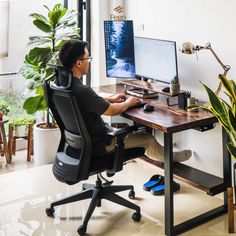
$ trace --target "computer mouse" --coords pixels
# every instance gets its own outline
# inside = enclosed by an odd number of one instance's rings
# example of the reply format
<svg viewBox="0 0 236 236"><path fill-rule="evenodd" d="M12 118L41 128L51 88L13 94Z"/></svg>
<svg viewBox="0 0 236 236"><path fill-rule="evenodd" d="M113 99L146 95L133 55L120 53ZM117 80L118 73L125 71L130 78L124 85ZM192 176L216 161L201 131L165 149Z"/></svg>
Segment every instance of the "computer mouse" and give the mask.
<svg viewBox="0 0 236 236"><path fill-rule="evenodd" d="M154 111L154 106L153 106L149 104L145 104L143 108L143 111L150 112Z"/></svg>
<svg viewBox="0 0 236 236"><path fill-rule="evenodd" d="M165 92L169 93L170 91L170 87L166 87L161 90L164 92Z"/></svg>

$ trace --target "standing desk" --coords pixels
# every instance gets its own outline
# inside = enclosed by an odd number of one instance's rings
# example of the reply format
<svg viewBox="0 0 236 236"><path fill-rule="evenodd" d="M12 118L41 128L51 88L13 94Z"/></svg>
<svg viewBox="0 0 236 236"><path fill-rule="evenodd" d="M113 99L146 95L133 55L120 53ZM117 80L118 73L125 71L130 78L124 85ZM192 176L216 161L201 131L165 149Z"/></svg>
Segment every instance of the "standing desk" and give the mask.
<svg viewBox="0 0 236 236"><path fill-rule="evenodd" d="M228 138L223 129L222 135L223 143L223 158L222 162L223 172L223 178L212 175L179 163L173 163L173 134L182 131L202 127L217 122L217 119L211 114L205 111L201 110L197 112L181 109L176 106L169 106L167 105L163 96L159 96L158 98L148 99L144 99L142 100L154 106L155 110L149 113L143 112L143 108L135 108L129 109L122 114L122 116L135 122L160 131L164 132L164 164L161 165L164 169L165 187L165 234L169 236L177 235L199 225L217 217L227 212L227 195L226 191L228 186L231 186L231 161L226 145ZM193 182L203 190L205 190L209 195L213 195L224 192L224 199L222 205L177 225L174 224L173 185L173 174L177 174L184 178L186 178ZM102 86L95 90L102 93L124 93L125 89L123 84L119 84L114 85ZM200 131L198 135L202 135Z"/></svg>

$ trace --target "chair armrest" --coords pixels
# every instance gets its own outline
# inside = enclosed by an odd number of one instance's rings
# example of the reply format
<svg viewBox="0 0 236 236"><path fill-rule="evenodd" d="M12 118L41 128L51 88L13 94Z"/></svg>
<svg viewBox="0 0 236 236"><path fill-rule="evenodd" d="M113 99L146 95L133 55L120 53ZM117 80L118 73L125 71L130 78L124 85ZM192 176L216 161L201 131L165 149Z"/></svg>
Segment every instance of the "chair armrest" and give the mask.
<svg viewBox="0 0 236 236"><path fill-rule="evenodd" d="M108 134L115 137L122 136L124 137L129 133L136 131L144 131L146 128L143 126L136 125L134 126L128 126L124 128L116 130L116 131L109 132Z"/></svg>
<svg viewBox="0 0 236 236"><path fill-rule="evenodd" d="M108 134L116 138L116 145L115 149L114 158L113 168L108 171L108 175L113 174L118 171L122 170L123 166L124 158L124 137L128 134L135 131L144 131L145 129L145 127L136 125L134 126L130 126L111 132L108 133Z"/></svg>

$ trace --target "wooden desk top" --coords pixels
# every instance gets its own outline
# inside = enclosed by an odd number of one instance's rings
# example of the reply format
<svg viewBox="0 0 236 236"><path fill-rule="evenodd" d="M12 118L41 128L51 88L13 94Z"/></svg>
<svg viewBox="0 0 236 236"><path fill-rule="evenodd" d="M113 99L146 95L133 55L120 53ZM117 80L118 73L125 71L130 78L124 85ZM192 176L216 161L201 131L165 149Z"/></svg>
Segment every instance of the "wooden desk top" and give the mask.
<svg viewBox="0 0 236 236"><path fill-rule="evenodd" d="M160 130L166 133L173 133L193 128L196 128L200 126L217 122L217 119L211 114L203 110L195 111L189 111L182 109L178 108L178 106L168 106L166 102L166 98L161 95L157 98L149 99L143 99L143 101L150 104L154 106L155 108L153 112L144 112L142 108L133 108L128 110L121 115L136 122L147 126L156 129ZM124 93L124 85L119 84L113 85L102 86L99 88L95 88L95 91L105 93L111 93L115 94L120 93Z"/></svg>

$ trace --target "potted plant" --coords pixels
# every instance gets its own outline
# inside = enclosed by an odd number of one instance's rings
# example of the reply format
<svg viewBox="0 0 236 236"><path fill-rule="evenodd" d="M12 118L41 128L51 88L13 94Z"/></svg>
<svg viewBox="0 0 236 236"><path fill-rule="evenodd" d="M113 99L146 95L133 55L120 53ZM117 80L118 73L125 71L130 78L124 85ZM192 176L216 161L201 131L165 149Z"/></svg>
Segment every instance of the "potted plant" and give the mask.
<svg viewBox="0 0 236 236"><path fill-rule="evenodd" d="M10 110L9 109L8 105L5 101L1 101L0 104L0 121L4 120L3 119L3 116L8 114Z"/></svg>
<svg viewBox="0 0 236 236"><path fill-rule="evenodd" d="M208 95L210 105L194 106L195 105L188 107L192 109L200 108L208 111L215 115L219 122L223 127L227 133L229 138L229 142L227 144L227 148L231 155L235 158L236 158L236 81L231 81L227 79L224 75L219 75L219 78L223 87L225 96L223 99L222 96L218 95L208 87L204 84L203 85Z"/></svg>
<svg viewBox="0 0 236 236"><path fill-rule="evenodd" d="M170 93L174 94L178 94L180 91L180 87L179 78L180 77L176 76L170 81Z"/></svg>
<svg viewBox="0 0 236 236"><path fill-rule="evenodd" d="M26 115L23 114L15 116L14 117L10 119L9 124L10 125L13 127L13 131L14 131L16 137L23 137L27 136L28 132L28 128L29 124L34 124L35 118L35 117L31 115Z"/></svg>
<svg viewBox="0 0 236 236"><path fill-rule="evenodd" d="M65 41L71 39L79 39L79 28L77 28L77 12L73 10L68 10L60 4L56 4L51 10L46 6L44 6L48 12L46 16L36 13L30 15L33 19L33 23L44 35L30 37L28 45L30 49L29 53L25 56L24 65L20 70L20 73L28 80L27 87L29 90L34 91L36 95L28 97L25 101L23 106L28 114L33 114L38 111L45 111L45 122L34 125L34 160L40 164L52 163L55 157L55 154L57 150L60 139L60 133L59 128L54 124L52 117L50 121L49 113L50 114L46 104L43 87L42 87L45 80L53 79L53 74L54 72L52 68L48 66L48 62L57 63L57 53ZM43 149L46 153L42 153Z"/></svg>

